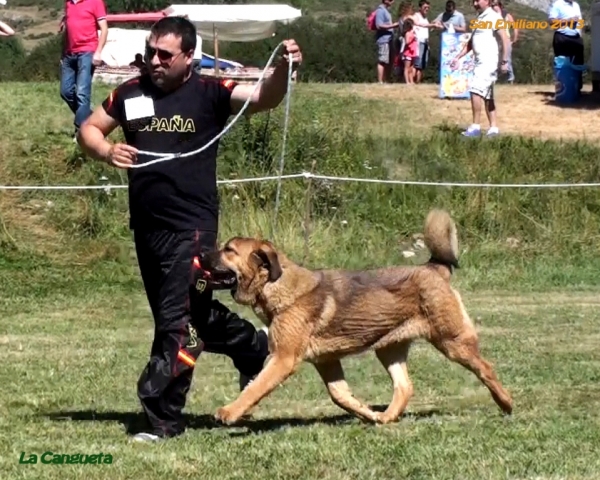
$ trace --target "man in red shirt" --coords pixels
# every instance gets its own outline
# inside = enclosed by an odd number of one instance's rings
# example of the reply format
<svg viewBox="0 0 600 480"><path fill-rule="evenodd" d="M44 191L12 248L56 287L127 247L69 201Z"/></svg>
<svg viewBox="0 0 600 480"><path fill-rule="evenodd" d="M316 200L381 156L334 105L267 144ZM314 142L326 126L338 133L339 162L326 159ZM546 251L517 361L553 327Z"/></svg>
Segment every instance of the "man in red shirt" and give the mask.
<svg viewBox="0 0 600 480"><path fill-rule="evenodd" d="M103 0L65 0L65 13L59 29L64 32L63 51L60 64L61 68L60 94L75 116L74 123L76 136L83 121L87 119L91 113L91 97L92 79L95 67L101 65L101 54L107 39L108 29L106 18L106 8ZM102 33L98 37L98 27Z"/></svg>

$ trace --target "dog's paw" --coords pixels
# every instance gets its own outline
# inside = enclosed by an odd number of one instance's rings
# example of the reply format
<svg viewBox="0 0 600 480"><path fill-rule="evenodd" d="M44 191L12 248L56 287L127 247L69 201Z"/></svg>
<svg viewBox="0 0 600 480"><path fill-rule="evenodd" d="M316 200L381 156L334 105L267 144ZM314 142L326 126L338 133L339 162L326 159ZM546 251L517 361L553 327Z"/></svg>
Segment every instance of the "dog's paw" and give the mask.
<svg viewBox="0 0 600 480"><path fill-rule="evenodd" d="M362 415L358 417L362 423L374 425L378 425L384 423L383 421L382 423L383 412L375 412L373 411L366 415Z"/></svg>
<svg viewBox="0 0 600 480"><path fill-rule="evenodd" d="M227 425L231 425L237 422L242 416L237 414L230 408L226 407L220 407L217 411L214 417L217 422Z"/></svg>
<svg viewBox="0 0 600 480"><path fill-rule="evenodd" d="M375 420L378 425L385 425L397 422L397 418L387 415L383 412L381 412L376 414L376 420Z"/></svg>

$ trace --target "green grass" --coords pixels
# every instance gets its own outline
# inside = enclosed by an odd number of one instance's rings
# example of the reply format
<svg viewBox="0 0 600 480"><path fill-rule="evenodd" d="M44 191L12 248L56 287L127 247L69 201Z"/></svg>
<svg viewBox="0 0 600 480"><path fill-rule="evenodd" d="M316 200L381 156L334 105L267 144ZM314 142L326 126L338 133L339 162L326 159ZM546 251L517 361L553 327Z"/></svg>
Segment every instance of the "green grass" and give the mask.
<svg viewBox="0 0 600 480"><path fill-rule="evenodd" d="M283 183L279 221L273 223L275 183L222 187L221 240L233 235L261 235L275 240L292 258L310 265L356 268L422 262L427 254L411 245L430 207L447 207L458 221L462 267L453 279L480 331L482 354L494 364L501 381L515 399L513 418L504 419L486 390L472 374L446 360L430 346L419 343L412 352L408 367L416 388L405 419L385 427L364 426L332 404L316 372L308 365L260 404L253 419L236 428L217 427L211 420L213 413L237 395L237 375L229 359L205 353L200 359L187 406L190 428L183 437L161 445L131 445L124 426L140 419L135 384L148 356L153 329L127 227L127 192L0 192L0 428L0 479L102 478L361 479L371 478L452 479L594 478L600 467L596 452L599 439L597 325L600 320L599 194L595 188L564 191L493 190L341 184L300 180ZM570 143L516 136L471 142L458 137L459 119L454 124L433 111L428 120L413 101L390 107L389 99L352 97L352 88L300 85L294 88L285 174L314 169L323 174L379 178L497 182L598 181L598 145L579 141ZM82 158L70 140L71 118L58 96L56 84L1 84L0 176L3 184L97 184L104 175L114 184L126 181L122 173ZM222 141L219 159L219 178L237 178L275 174L281 146L282 108L240 123ZM348 380L356 395L374 405L386 405L391 396L389 377L371 354L345 360ZM112 465L19 465L20 453L40 455L47 451L66 454L112 454ZM109 90L98 86L93 91L96 105ZM401 252L415 249L416 257L405 259ZM420 115L420 124L402 120ZM234 307L255 322L249 310ZM231 305L228 294L217 296Z"/></svg>
<svg viewBox="0 0 600 480"><path fill-rule="evenodd" d="M199 362L187 409L190 427L184 436L163 445L130 445L124 424L137 421L139 408L135 394L136 380L147 359L152 329L144 298L138 293L130 296L97 294L30 303L26 309L10 305L4 309L0 338L0 354L4 367L0 375L0 427L5 433L0 440L2 478L201 478L253 479L274 478L336 479L393 478L479 479L522 478L593 478L600 465L596 452L600 432L598 372L600 355L596 349L600 306L597 294L543 295L505 297L499 294L465 294L465 301L481 329L482 353L494 363L501 381L514 397L515 407L513 418L503 419L484 387L468 372L446 360L427 344L416 344L408 364L416 393L404 418L397 424L382 427L364 426L331 403L318 376L308 364L258 406L253 419L238 427L217 427L210 418L216 409L236 397L237 376L228 358L204 353ZM345 361L348 379L356 395L374 405L386 405L391 394L388 376L371 354ZM112 454L113 465L18 465L21 452L40 455L47 451L69 454Z"/></svg>
<svg viewBox="0 0 600 480"><path fill-rule="evenodd" d="M362 267L412 262L402 257L402 249L410 246L412 236L421 231L426 211L435 205L449 209L459 225L464 286L477 289L503 288L538 290L594 287L599 285L597 271L600 266L600 197L597 189L546 190L474 189L321 182L298 179L283 183L280 214L274 226L275 181L221 187L221 239L237 234L266 236L280 244L291 256L312 266ZM424 115L422 105L407 101L399 110L386 99L366 100L348 93L334 96L335 87L301 85L294 88L284 174L313 170L326 175L442 181L504 183L591 182L600 181L597 163L591 160L600 153L596 145L580 141L566 142L511 136L492 141L466 141L457 132L462 123L442 114ZM127 190L112 190L109 196L103 190L66 192L0 192L0 243L6 247L7 262L19 264L24 255L37 255L59 268L74 261L84 270L97 261L109 269L132 264L131 238L127 226ZM0 175L7 184L98 184L104 176L113 184L125 183L125 173L82 158L71 141L70 117L53 84L3 84L7 101L0 113L0 120L7 132L0 142ZM222 179L275 175L279 164L283 124L281 108L269 115L260 115L236 125L221 143L218 174ZM110 90L98 87L93 91L96 105ZM444 102L426 99L427 110ZM379 114L387 105L390 119ZM403 120L420 117L420 124ZM579 121L575 110L572 121ZM511 124L511 116L502 122Z"/></svg>

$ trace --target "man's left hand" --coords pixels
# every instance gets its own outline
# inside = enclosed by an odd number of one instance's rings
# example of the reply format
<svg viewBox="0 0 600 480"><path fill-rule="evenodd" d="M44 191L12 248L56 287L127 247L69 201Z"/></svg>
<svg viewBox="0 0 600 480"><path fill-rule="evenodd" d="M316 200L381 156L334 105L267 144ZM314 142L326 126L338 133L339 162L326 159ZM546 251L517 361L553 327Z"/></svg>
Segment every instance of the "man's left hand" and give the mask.
<svg viewBox="0 0 600 480"><path fill-rule="evenodd" d="M100 66L102 63L101 53L97 52L95 52L93 56L93 61L92 61L94 66Z"/></svg>
<svg viewBox="0 0 600 480"><path fill-rule="evenodd" d="M294 68L296 68L301 64L302 60L302 54L300 48L294 39L286 40L283 43L285 50L283 57L286 62L292 62Z"/></svg>

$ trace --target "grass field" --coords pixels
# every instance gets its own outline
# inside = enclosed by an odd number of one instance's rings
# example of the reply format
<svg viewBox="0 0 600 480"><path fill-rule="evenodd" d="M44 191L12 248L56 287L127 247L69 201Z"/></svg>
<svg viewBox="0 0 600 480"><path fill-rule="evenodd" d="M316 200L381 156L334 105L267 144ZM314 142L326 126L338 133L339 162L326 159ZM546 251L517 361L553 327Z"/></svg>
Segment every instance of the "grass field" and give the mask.
<svg viewBox="0 0 600 480"><path fill-rule="evenodd" d="M480 332L482 354L493 363L501 381L514 397L514 415L504 419L486 390L475 377L422 342L415 345L408 364L416 392L401 422L383 427L363 425L332 404L316 372L308 364L260 404L251 420L230 429L213 424L212 414L237 395L237 374L228 358L204 353L198 364L187 408L190 428L183 437L158 445L131 444L126 429L140 420L135 385L148 357L153 329L127 232L126 192L0 192L0 460L0 479L152 479L156 478L299 479L590 479L598 477L600 366L598 326L600 319L600 196L597 189L558 192L472 191L432 188L316 185L309 193L302 181L283 185L282 208L276 239L294 259L302 259L308 246L308 265L361 267L422 261L424 251L409 259L402 256L431 206L447 206L458 221L463 266L453 280ZM289 172L305 169L317 158L319 173L384 178L503 182L599 181L594 102L585 109L561 109L546 103L535 91L551 93L553 86L498 87L501 128L512 136L491 141L463 141L455 133L470 121L468 103L435 100L436 86L405 87L298 85L294 91L287 160ZM97 184L104 174L113 184L125 181L123 175L83 159L70 141L70 116L59 98L56 84L1 84L0 184ZM241 177L272 173L279 160L281 109L268 122L262 117L231 132L221 150L220 178ZM223 187L222 238L235 234L270 234L274 186ZM371 354L345 360L346 375L355 395L373 405L386 406L391 397L390 378ZM19 458L50 451L61 454L111 454L111 465L71 465L19 464ZM309 233L303 227L305 197L314 203ZM109 90L97 87L93 95L97 104ZM249 310L237 309L257 324ZM217 297L232 306L227 293Z"/></svg>
<svg viewBox="0 0 600 480"><path fill-rule="evenodd" d="M498 293L465 294L465 300L480 329L483 354L494 362L500 379L513 395L515 408L512 418L504 419L486 391L471 374L444 359L428 345L417 344L411 355L410 368L416 391L405 417L398 424L382 427L365 426L331 404L313 368L306 366L256 408L254 419L239 427L222 428L213 424L210 417L214 410L235 397L237 376L228 359L206 353L198 365L188 405L190 428L185 436L163 445L129 444L124 424L137 421L138 409L134 386L147 357L151 336L147 307L142 296L105 295L71 296L4 308L0 353L5 366L0 375L3 388L0 426L5 433L0 441L2 478L225 478L229 479L298 478L308 479L385 478L488 479L511 478L594 478L600 466L596 453L599 436L598 333L600 302L596 294L509 296ZM356 395L375 405L386 405L391 396L388 375L372 356L356 357L345 362L348 380ZM40 455L49 450L55 453L112 454L113 465L19 465L20 453Z"/></svg>

